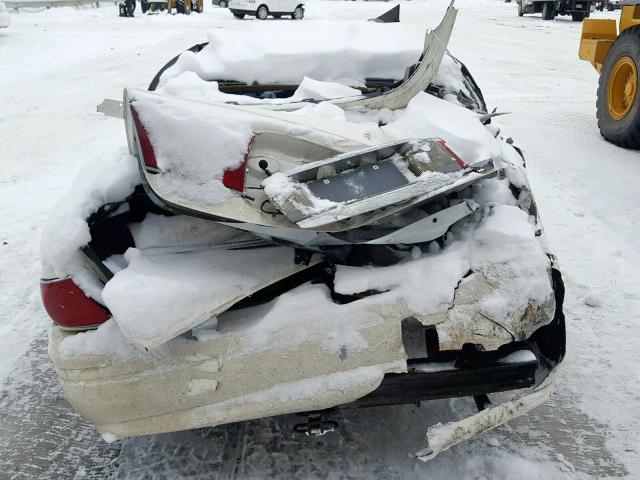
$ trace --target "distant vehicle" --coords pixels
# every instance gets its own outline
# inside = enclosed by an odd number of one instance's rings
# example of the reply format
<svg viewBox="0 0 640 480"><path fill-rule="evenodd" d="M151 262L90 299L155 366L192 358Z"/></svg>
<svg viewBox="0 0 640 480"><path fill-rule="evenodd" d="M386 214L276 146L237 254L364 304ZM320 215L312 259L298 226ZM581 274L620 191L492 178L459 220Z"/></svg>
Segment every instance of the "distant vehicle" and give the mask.
<svg viewBox="0 0 640 480"><path fill-rule="evenodd" d="M230 0L228 5L229 9L236 18L242 19L246 15L254 16L261 20L266 20L269 15L277 19L283 16L291 16L292 19L299 20L304 17L304 4L299 0L257 0Z"/></svg>
<svg viewBox="0 0 640 480"><path fill-rule="evenodd" d="M596 5L596 9L600 11L602 11L606 9L607 11L611 11L618 10L622 8L622 1L620 0L599 0Z"/></svg>
<svg viewBox="0 0 640 480"><path fill-rule="evenodd" d="M222 8L227 8L228 6L228 0L212 0L212 5L214 6L218 6Z"/></svg>
<svg viewBox="0 0 640 480"><path fill-rule="evenodd" d="M192 12L202 13L204 4L203 0L140 0L142 14L161 12L166 10L171 14L175 8L176 13L189 15ZM136 6L136 0L124 0L119 6L119 15L122 17L133 17Z"/></svg>
<svg viewBox="0 0 640 480"><path fill-rule="evenodd" d="M592 0L556 0L552 1L544 0L517 0L518 6L518 15L521 16L532 13L541 13L544 20L552 20L559 15L571 15L573 21L581 21L585 18L589 17L592 5Z"/></svg>
<svg viewBox="0 0 640 480"><path fill-rule="evenodd" d="M203 13L203 0L168 0L166 5L169 13L173 13L172 12L175 7L176 13L189 15L192 12Z"/></svg>
<svg viewBox="0 0 640 480"><path fill-rule="evenodd" d="M0 2L0 28L5 28L9 26L11 22L11 18L4 2Z"/></svg>

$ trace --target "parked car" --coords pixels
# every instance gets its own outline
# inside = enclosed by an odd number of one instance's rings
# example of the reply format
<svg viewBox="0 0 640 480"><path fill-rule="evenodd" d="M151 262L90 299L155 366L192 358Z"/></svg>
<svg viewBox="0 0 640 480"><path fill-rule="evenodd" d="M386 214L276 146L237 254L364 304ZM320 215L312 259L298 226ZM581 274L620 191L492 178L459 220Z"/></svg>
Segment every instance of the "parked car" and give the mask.
<svg viewBox="0 0 640 480"><path fill-rule="evenodd" d="M518 16L531 13L541 13L544 20L552 20L559 15L570 15L573 21L581 21L585 18L589 17L591 10L595 8L593 0L555 0L551 1L547 0L517 0L518 8Z"/></svg>
<svg viewBox="0 0 640 480"><path fill-rule="evenodd" d="M414 65L398 64L404 44L384 53L372 39L400 35L402 26L371 22L336 25L331 34L351 40L329 60L321 37L312 31L291 55L270 37L263 37L271 81L234 80L216 46L226 41L196 45L160 70L148 90L126 90L123 99L128 152L89 169L54 210L42 238L42 300L53 320L48 351L70 404L108 439L202 427L296 412L307 417L294 431L320 435L337 427L330 414L337 409L414 403L440 398L471 397L479 411L450 424L431 426L418 457L426 461L453 445L529 411L549 398L565 351L562 278L555 259L548 250L520 151L498 134L477 83L460 60L445 55L457 11L451 6L440 25L425 35L423 52L416 51ZM253 57L232 57L237 72L265 74ZM322 62L327 78L293 80ZM333 82L335 78L355 78L363 70L355 86Z"/></svg>
<svg viewBox="0 0 640 480"><path fill-rule="evenodd" d="M283 16L291 16L292 19L299 20L304 17L304 4L297 0L229 0L228 8L236 18L242 19L247 15L254 16L261 20L265 20L270 16L277 19Z"/></svg>
<svg viewBox="0 0 640 480"><path fill-rule="evenodd" d="M228 6L228 0L212 0L212 5L221 7L222 8L227 8Z"/></svg>
<svg viewBox="0 0 640 480"><path fill-rule="evenodd" d="M5 28L9 26L11 22L11 18L9 14L5 3L4 2L0 2L0 28Z"/></svg>

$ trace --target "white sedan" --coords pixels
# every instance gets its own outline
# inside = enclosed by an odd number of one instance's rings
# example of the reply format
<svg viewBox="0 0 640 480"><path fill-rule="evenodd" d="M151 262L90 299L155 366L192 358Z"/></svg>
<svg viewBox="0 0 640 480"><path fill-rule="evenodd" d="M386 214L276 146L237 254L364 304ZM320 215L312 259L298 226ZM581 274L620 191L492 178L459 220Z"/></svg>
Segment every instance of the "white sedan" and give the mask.
<svg viewBox="0 0 640 480"><path fill-rule="evenodd" d="M283 16L291 16L292 19L299 20L304 17L304 3L300 0L262 0L257 2L254 0L232 0L228 3L229 9L236 18L242 19L245 15L254 16L261 20L266 20L269 15L277 19Z"/></svg>
<svg viewBox="0 0 640 480"><path fill-rule="evenodd" d="M423 48L385 78L373 69L401 58L392 47L404 26L373 21L332 25L334 38L348 38L341 53L316 47L321 35L297 36L296 50L281 49L282 40L300 32L296 23L278 25L279 38L262 29L242 32L244 43L260 47L273 83L242 82L236 75L247 75L248 65L232 73L239 61L262 68L253 57L233 55L225 65L217 45L235 45L233 30L220 32L215 42L193 46L183 58L167 63L148 91L126 89L123 101L128 152L117 152L105 163L84 176L55 209L43 233L41 290L44 307L53 320L48 349L68 401L108 439L191 429L299 412L308 419L293 431L320 435L337 427L328 417L338 409L415 403L435 399L472 396L479 411L452 423L434 425L427 430L427 445L415 455L425 461L450 447L529 411L549 398L565 351L562 279L546 244L520 153L490 127L482 94L465 67L445 54L457 12L451 6L440 25L424 35ZM209 96L188 97L170 87L179 78ZM198 71L215 73L216 88L189 69L201 62L209 66ZM457 65L451 81L436 77L441 66ZM332 81L336 78L364 78L359 89ZM387 52L374 43L384 35ZM379 115L394 108L396 117Z"/></svg>

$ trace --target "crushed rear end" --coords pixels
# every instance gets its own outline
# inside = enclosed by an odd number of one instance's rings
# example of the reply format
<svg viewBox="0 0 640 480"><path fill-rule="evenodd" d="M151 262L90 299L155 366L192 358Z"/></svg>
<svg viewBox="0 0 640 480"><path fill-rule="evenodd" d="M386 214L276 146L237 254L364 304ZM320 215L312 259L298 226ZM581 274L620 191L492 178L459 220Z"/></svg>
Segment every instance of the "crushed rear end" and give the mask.
<svg viewBox="0 0 640 480"><path fill-rule="evenodd" d="M215 101L155 90L164 68L149 91L126 90L123 102L128 148L90 177L85 176L55 211L43 237L43 300L56 325L51 329L49 351L66 395L73 407L108 439L202 427L290 413L306 413L310 419L300 430L323 434L332 410L413 403L440 398L473 397L479 412L457 422L429 427L426 447L415 454L424 461L460 442L527 412L549 398L565 348L562 277L552 254L548 251L521 155L492 125L479 89L465 67L454 61L457 91L441 81L445 48L456 16L452 6L439 27L427 34L421 58L396 82L373 80L358 89L312 82L256 84L216 81ZM304 88L345 93L315 101L295 95Z"/></svg>

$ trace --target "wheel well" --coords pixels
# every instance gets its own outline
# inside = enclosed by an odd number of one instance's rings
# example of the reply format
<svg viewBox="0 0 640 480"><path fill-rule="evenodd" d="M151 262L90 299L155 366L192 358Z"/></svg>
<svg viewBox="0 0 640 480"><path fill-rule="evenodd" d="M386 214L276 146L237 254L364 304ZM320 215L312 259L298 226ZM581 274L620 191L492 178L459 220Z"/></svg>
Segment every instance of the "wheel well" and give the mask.
<svg viewBox="0 0 640 480"><path fill-rule="evenodd" d="M256 10L256 13L261 7L265 7L267 10L268 13L269 11L269 9L267 5L265 4L260 4Z"/></svg>

